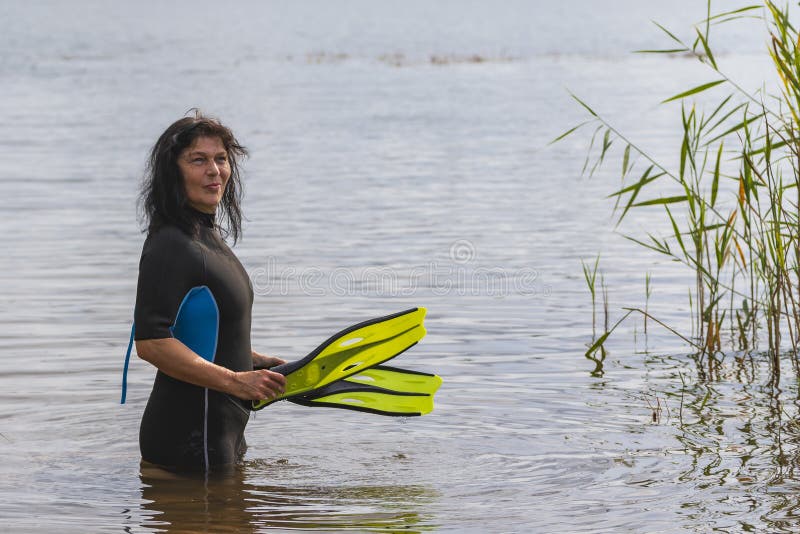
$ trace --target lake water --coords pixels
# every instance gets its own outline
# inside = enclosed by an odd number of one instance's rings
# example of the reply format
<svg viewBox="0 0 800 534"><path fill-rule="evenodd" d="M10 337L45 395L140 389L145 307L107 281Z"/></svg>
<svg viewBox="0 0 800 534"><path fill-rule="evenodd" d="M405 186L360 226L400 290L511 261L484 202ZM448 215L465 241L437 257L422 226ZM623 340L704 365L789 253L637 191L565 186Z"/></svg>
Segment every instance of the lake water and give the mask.
<svg viewBox="0 0 800 534"><path fill-rule="evenodd" d="M704 17L705 2L479 1L316 1L130 3L36 1L0 4L5 25L0 37L0 146L4 195L0 274L0 532L245 532L280 531L627 532L794 531L798 530L798 384L786 378L780 390L766 388L767 372L759 360L731 353L718 371L704 374L679 339L640 320L627 322L607 346L610 353L601 366L583 356L592 335L591 305L579 264L600 254L612 321L623 305L644 305L645 273L654 273L650 310L670 325L689 329L689 274L636 247L615 233L608 194L619 183L615 167L581 178L586 134L549 147L547 142L586 117L568 93L577 93L660 159L676 160L679 108L657 102L713 76L691 59L633 55L630 51L671 45L649 21L654 19L692 40L690 26ZM139 469L138 426L155 370L141 360L132 361L127 405L118 405L121 369L131 320L142 235L136 220L135 198L147 151L164 128L194 106L223 119L253 154L246 164L245 236L235 249L256 286L253 339L255 349L295 360L350 323L416 306L428 307L428 337L393 363L443 376L434 412L422 418L391 418L278 403L250 420L246 463L229 477L157 479ZM718 33L718 59L746 88L757 88L764 74L764 36L739 23Z"/></svg>

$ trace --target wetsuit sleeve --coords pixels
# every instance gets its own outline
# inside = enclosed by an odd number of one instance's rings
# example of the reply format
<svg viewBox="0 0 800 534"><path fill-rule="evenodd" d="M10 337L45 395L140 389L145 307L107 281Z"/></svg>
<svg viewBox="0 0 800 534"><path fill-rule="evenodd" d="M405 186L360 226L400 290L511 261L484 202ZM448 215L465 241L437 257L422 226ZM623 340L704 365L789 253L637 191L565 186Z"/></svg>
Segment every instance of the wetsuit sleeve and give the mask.
<svg viewBox="0 0 800 534"><path fill-rule="evenodd" d="M203 273L204 267L202 253L194 242L177 229L168 228L146 238L140 262L135 311L135 340L158 339L174 337L169 329L174 323L181 302L191 288L203 285Z"/></svg>

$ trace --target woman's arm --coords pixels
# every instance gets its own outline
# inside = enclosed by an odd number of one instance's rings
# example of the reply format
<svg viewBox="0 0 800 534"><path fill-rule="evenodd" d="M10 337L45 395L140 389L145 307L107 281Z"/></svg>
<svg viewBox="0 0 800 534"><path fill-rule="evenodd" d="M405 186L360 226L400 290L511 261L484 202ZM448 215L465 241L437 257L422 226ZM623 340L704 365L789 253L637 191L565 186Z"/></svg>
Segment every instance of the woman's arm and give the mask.
<svg viewBox="0 0 800 534"><path fill-rule="evenodd" d="M189 383L227 393L245 400L258 400L274 398L284 392L285 380L284 375L264 369L255 371L236 372L210 362L202 358L176 339L172 338L136 340L136 348L138 356L147 361L169 376Z"/></svg>

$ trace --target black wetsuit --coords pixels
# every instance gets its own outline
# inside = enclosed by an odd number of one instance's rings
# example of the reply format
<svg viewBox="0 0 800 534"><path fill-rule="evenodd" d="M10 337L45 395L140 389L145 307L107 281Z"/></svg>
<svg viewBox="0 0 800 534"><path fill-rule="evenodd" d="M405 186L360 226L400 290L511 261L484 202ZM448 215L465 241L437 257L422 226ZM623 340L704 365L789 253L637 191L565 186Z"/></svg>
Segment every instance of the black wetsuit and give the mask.
<svg viewBox="0 0 800 534"><path fill-rule="evenodd" d="M219 308L219 333L214 363L235 371L253 370L250 336L253 291L246 271L215 229L213 216L191 211L198 222L198 233L191 237L176 227L166 226L150 233L145 241L140 263L135 314L135 340L173 338L170 331L183 298L193 287L208 286ZM246 449L244 430L249 418L250 403L217 391L197 386L178 380L158 371L142 420L140 430L140 447L143 460L172 469L206 469L235 463L240 460Z"/></svg>

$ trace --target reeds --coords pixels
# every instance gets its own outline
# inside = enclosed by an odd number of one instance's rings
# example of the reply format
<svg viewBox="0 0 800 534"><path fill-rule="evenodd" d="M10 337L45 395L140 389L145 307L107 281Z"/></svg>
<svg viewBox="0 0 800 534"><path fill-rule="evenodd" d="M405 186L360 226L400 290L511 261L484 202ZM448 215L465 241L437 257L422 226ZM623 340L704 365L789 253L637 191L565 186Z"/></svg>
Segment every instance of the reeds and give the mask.
<svg viewBox="0 0 800 534"><path fill-rule="evenodd" d="M633 210L658 210L667 234L628 235L629 239L692 270L694 282L689 295L693 316L692 341L701 359L707 355L710 368L715 357L727 344L744 351L758 350L760 338L765 338L775 384L780 380L780 351L790 347L796 373L798 369L797 351L800 340L800 233L798 229L800 205L800 33L789 20L788 7L780 8L771 1L713 15L709 0L707 18L694 28L694 41L689 45L660 25L671 46L661 50L646 50L641 53L693 55L714 77L662 101L666 104L680 102L681 142L676 170L660 163L574 94L574 98L589 114L589 120L565 132L558 140L586 126L595 125L583 171L592 173L606 162L614 147L621 147L623 186L611 194L620 223ZM711 28L744 18L767 22L770 45L768 51L780 82L778 88L750 93L725 74L717 62L710 43ZM591 291L594 311L597 262L593 269L584 263L584 275ZM713 105L700 106L694 102L701 93L708 98L712 93L721 95ZM605 334L593 336L593 348L610 333L607 325ZM651 290L649 274L646 283L648 303ZM730 339L723 340L723 332L730 332ZM645 309L644 317L653 319Z"/></svg>

